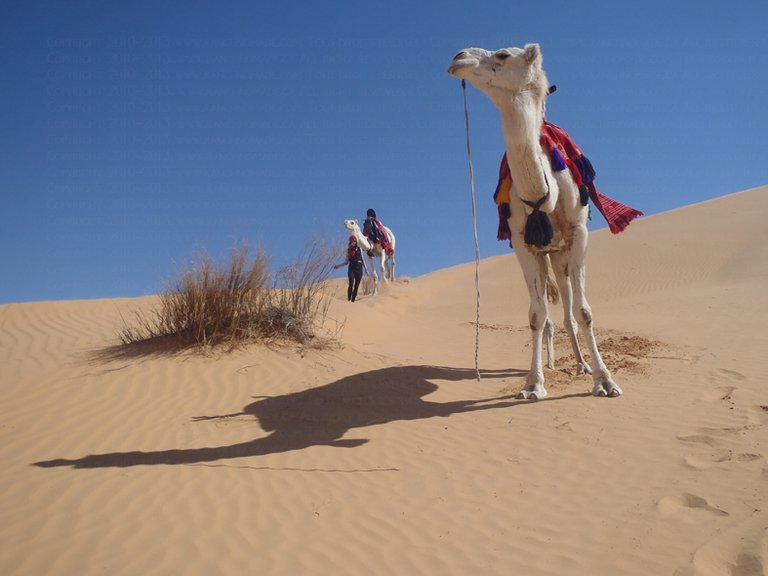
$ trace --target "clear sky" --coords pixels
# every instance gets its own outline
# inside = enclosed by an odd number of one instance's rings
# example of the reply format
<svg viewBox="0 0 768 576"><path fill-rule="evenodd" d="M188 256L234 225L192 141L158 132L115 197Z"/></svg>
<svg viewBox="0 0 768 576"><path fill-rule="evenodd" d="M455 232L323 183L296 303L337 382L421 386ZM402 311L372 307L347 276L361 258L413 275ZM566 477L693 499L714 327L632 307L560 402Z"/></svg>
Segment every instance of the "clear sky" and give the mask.
<svg viewBox="0 0 768 576"><path fill-rule="evenodd" d="M461 84L445 73L452 56L464 47L501 48L539 42L549 80L559 88L548 100L548 119L566 129L594 163L599 191L648 215L768 183L768 1L521 2L315 1L151 1L0 1L0 303L156 294L179 267L203 250L220 259L240 240L263 246L276 268L293 260L317 233L343 241L342 219L363 217L370 206L397 235L399 274L412 277L475 259ZM481 257L510 250L495 239L496 211L491 199L503 146L498 112L478 90L468 89ZM606 226L595 212L593 230Z"/></svg>

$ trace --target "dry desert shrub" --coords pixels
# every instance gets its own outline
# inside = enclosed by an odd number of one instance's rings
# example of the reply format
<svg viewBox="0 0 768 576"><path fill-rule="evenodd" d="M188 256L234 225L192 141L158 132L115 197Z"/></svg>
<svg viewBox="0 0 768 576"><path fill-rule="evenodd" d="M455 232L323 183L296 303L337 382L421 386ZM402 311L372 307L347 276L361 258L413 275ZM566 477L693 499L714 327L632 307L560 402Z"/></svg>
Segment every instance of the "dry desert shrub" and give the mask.
<svg viewBox="0 0 768 576"><path fill-rule="evenodd" d="M221 266L206 255L183 270L168 290L161 293L158 306L152 310L135 312L132 324L125 323L118 335L123 347L151 348L153 352L223 347L232 349L250 342L283 339L304 343L314 338L317 323L325 317L329 304L324 295L325 283L334 265L326 243L316 239L295 263L282 269L272 279L267 256L259 249L252 259L247 246L239 246L233 250L228 261Z"/></svg>

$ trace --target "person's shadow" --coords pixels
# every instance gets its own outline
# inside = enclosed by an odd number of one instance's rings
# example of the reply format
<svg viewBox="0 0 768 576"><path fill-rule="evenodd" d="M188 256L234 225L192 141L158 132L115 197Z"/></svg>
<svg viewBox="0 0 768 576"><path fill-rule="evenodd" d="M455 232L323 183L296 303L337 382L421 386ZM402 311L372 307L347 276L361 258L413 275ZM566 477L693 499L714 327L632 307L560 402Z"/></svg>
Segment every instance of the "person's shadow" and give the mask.
<svg viewBox="0 0 768 576"><path fill-rule="evenodd" d="M430 402L423 398L439 388L429 380L457 381L473 379L477 375L473 369L426 366L404 366L386 368L349 376L323 386L275 397L260 397L238 413L195 417L194 421L201 421L253 415L268 436L241 443L210 448L173 449L150 452L120 452L90 455L77 459L59 459L37 462L34 466L47 467L71 466L77 468L125 467L141 465L202 463L298 450L317 445L353 447L366 443L366 439L342 439L349 430L394 421L444 417L464 412L504 408L531 401L516 401L511 395L449 402ZM523 377L527 372L516 370L480 372L490 377Z"/></svg>

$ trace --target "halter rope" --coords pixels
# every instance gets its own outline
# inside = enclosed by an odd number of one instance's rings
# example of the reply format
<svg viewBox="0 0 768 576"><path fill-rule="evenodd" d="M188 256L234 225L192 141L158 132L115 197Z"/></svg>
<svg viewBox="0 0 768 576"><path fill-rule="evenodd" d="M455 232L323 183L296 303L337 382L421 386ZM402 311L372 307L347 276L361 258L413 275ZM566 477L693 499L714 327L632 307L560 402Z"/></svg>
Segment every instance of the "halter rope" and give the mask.
<svg viewBox="0 0 768 576"><path fill-rule="evenodd" d="M461 83L463 93L465 120L467 154L468 158L470 182L472 214L473 228L475 247L475 277L476 299L475 364L476 376L478 383L481 379L479 365L479 344L480 322L480 300L479 277L479 266L480 258L476 216L476 211L473 168L471 159L470 134L466 87L466 82L462 78Z"/></svg>

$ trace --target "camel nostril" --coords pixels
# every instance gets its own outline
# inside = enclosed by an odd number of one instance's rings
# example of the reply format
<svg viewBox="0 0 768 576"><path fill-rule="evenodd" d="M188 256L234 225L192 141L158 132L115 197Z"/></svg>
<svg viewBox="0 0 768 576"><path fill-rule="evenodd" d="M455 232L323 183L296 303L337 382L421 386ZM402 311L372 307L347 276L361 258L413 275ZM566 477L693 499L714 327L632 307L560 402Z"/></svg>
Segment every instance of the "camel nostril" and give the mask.
<svg viewBox="0 0 768 576"><path fill-rule="evenodd" d="M453 60L456 60L464 58L464 57L468 56L468 53L465 51L459 51L453 58Z"/></svg>

